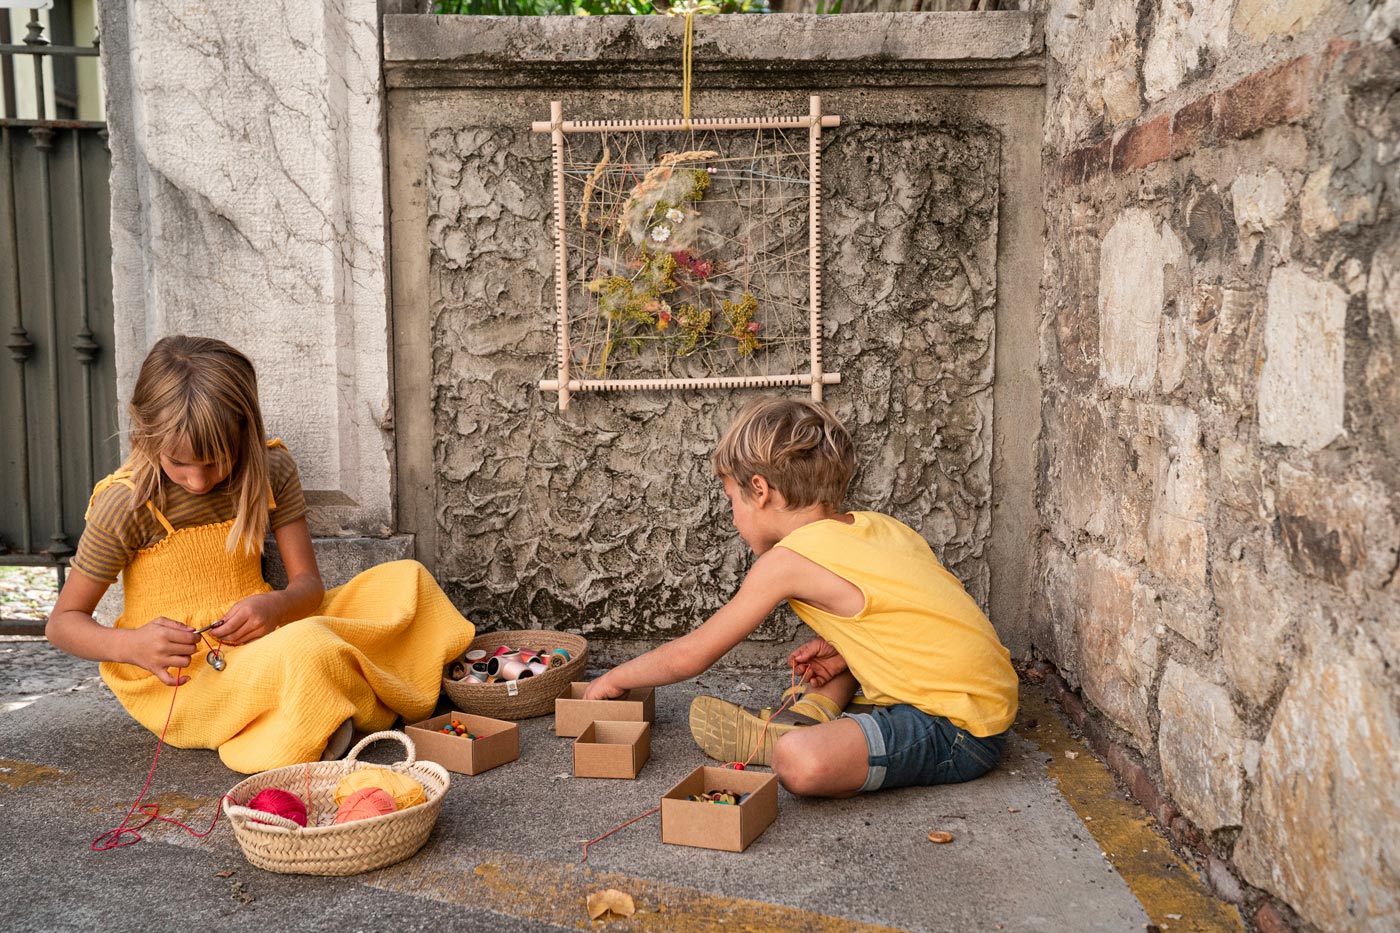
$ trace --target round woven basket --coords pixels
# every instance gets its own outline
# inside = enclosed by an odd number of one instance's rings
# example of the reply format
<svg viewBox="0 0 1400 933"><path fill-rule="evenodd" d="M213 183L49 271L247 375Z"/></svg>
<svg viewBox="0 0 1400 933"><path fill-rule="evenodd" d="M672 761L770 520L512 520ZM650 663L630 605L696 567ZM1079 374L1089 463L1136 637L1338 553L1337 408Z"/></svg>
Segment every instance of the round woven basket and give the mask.
<svg viewBox="0 0 1400 933"><path fill-rule="evenodd" d="M560 647L570 654L569 662L541 674L516 681L481 684L452 680L448 675L452 664L444 666L443 688L461 712L507 720L521 720L554 713L554 700L569 689L569 684L584 678L588 642L580 636L563 632L540 630L497 631L479 636L472 641L470 650L486 650L488 655L502 645L544 653Z"/></svg>
<svg viewBox="0 0 1400 933"><path fill-rule="evenodd" d="M416 760L416 749L410 737L400 732L388 731L371 734L358 743L343 760L293 765L255 774L229 789L224 805L236 838L247 860L256 867L275 872L320 875L350 875L390 865L411 856L426 843L440 811L443 797L449 785L449 773L437 763ZM407 759L386 768L407 775L423 785L427 802L394 813L335 825L337 807L333 792L344 777L360 768L387 767L358 762L358 754L371 743L381 739L397 739L407 748ZM304 829L288 819L244 806L260 791L273 787L288 790L308 803L308 825Z"/></svg>

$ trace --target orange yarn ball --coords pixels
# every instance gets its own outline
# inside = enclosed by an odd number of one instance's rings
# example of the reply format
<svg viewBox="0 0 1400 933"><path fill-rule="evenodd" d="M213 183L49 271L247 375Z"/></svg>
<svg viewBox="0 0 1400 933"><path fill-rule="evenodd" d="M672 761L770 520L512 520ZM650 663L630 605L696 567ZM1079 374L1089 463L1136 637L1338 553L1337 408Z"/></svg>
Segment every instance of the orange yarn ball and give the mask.
<svg viewBox="0 0 1400 933"><path fill-rule="evenodd" d="M393 813L398 809L392 796L381 788L375 787L366 787L348 794L339 806L334 823L339 824Z"/></svg>

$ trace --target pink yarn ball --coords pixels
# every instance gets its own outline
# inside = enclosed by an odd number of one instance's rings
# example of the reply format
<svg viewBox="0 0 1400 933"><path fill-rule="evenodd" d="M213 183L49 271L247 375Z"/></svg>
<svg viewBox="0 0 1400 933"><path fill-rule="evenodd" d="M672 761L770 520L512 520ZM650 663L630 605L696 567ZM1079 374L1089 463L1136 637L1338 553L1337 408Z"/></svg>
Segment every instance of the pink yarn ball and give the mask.
<svg viewBox="0 0 1400 933"><path fill-rule="evenodd" d="M285 818L304 828L307 824L307 815L306 806L299 796L285 790L274 788L267 788L255 795L248 804L250 808ZM253 820L264 825L272 825L261 821Z"/></svg>
<svg viewBox="0 0 1400 933"><path fill-rule="evenodd" d="M335 819L337 824L384 815L396 812L397 806L393 797L380 787L366 787L348 794L339 806Z"/></svg>

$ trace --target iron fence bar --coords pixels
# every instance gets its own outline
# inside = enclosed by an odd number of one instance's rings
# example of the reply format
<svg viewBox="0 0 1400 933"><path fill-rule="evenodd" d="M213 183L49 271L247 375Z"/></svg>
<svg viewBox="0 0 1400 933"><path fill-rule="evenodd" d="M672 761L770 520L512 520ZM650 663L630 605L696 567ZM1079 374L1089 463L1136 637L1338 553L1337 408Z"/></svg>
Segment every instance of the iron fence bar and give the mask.
<svg viewBox="0 0 1400 933"><path fill-rule="evenodd" d="M29 129L39 155L40 213L46 287L45 292L51 397L50 406L54 436L53 482L55 494L56 525L47 552L56 563L74 553L65 532L62 429L60 396L61 388L57 312L55 260L52 215L51 159L54 131L46 126L36 126ZM34 62L37 114L41 122L46 119L45 86L41 59L36 56ZM26 44L47 45L37 10L32 10Z"/></svg>
<svg viewBox="0 0 1400 933"><path fill-rule="evenodd" d="M25 118L0 118L0 126L29 129L36 128L44 128L56 130L90 129L105 130L108 125L102 121L70 120L40 120Z"/></svg>
<svg viewBox="0 0 1400 933"><path fill-rule="evenodd" d="M99 49L96 45L91 47L63 46L46 44L38 49L22 44L0 44L0 54L43 56L78 57L95 57L99 55Z"/></svg>
<svg viewBox="0 0 1400 933"><path fill-rule="evenodd" d="M79 271L77 301L81 311L82 325L72 345L82 366L84 408L84 476L86 488L95 486L94 466L95 462L94 434L93 366L100 348L91 329L88 299L88 266L86 252L86 231L82 161L81 130L73 130L73 175L74 179L76 247Z"/></svg>
<svg viewBox="0 0 1400 933"><path fill-rule="evenodd" d="M8 337L7 346L16 365L18 388L17 394L21 421L18 436L19 447L18 451L21 497L22 552L28 555L33 549L28 432L28 413L26 366L34 347L24 326L18 248L19 238L14 180L12 132L9 127L3 127L3 154L7 179L7 193L5 208L10 247L7 251L10 279L13 284L11 301L16 322Z"/></svg>

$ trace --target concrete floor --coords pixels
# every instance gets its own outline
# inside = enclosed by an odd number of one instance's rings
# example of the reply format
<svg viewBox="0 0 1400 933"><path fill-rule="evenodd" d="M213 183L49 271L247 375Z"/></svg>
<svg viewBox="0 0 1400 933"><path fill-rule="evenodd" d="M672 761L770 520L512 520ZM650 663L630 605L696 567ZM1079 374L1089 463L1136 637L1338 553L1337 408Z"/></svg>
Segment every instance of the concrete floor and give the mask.
<svg viewBox="0 0 1400 933"><path fill-rule="evenodd" d="M96 676L95 665L68 658L41 641L0 641L0 835L4 865L0 926L7 930L146 929L197 922L201 929L277 930L588 929L905 930L1112 931L1241 929L1233 909L1210 897L1143 816L1103 775L1082 777L1097 765L1036 687L1027 684L1021 717L998 770L968 785L889 791L845 801L802 800L781 791L778 820L743 854L662 845L654 815L593 846L586 866L579 865L583 842L656 805L662 792L705 760L688 735L685 710L701 691L756 705L775 703L787 679L776 672L733 671L658 690L651 759L636 781L574 779L571 740L554 737L551 716L522 722L520 760L474 777L454 775L434 834L418 855L390 868L341 879L272 874L249 866L225 824L201 840L165 823L151 826L140 844L102 853L89 851L93 839L119 822L145 781L156 739L130 719ZM163 750L148 799L201 830L207 828L220 794L239 780L210 751ZM630 919L589 925L586 894L610 886L633 893L639 912ZM1133 851L1135 868L1120 873L1098 838ZM953 844L933 845L925 837L934 828L954 833ZM1061 793L1066 780L1094 789L1091 793ZM371 760L399 758L387 743ZM1063 760L1077 763L1072 774L1054 774ZM1159 865L1144 882L1141 864Z"/></svg>

